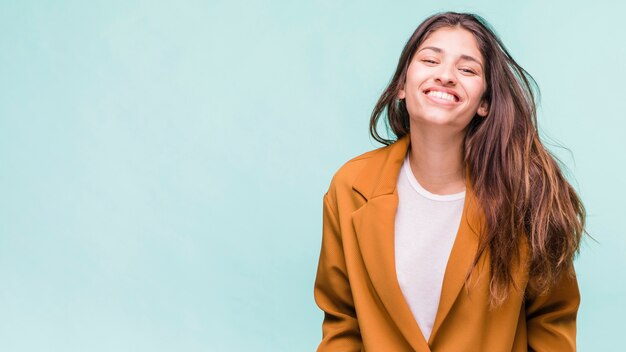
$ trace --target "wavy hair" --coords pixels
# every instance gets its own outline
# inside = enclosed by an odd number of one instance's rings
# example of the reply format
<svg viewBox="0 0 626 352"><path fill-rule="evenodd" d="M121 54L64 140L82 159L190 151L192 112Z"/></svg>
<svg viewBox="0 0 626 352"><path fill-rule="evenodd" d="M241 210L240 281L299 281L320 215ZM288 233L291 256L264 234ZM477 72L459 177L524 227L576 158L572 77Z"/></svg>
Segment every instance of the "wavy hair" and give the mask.
<svg viewBox="0 0 626 352"><path fill-rule="evenodd" d="M576 192L564 177L555 157L544 147L538 135L535 94L541 96L536 81L511 56L489 23L479 15L468 13L445 12L431 15L417 27L402 51L395 74L375 106L370 119L370 134L378 142L388 145L395 141L379 136L377 126L386 108L385 125L399 138L409 133L409 114L404 100L396 100L397 95L405 81L408 67L417 48L432 33L440 28L459 27L467 30L473 34L484 59L487 88L483 97L490 103L487 117L475 115L466 128L463 146L463 157L472 186L485 217L484 229L480 233L478 250L466 278L467 283L481 256L488 249L491 272L490 282L491 306L499 306L508 296L511 288L520 289L514 280L514 272L520 262L522 240L526 241L529 256L524 268L528 273L527 294L542 294L551 289L561 275L575 275L573 261L580 249L580 241L585 228L586 211Z"/></svg>

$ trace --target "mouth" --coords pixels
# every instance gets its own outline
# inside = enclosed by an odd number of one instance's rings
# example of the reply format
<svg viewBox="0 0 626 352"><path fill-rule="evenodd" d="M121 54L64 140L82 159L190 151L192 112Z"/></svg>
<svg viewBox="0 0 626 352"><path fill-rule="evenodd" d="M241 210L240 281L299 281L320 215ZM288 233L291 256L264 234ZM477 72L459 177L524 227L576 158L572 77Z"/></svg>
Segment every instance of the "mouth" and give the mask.
<svg viewBox="0 0 626 352"><path fill-rule="evenodd" d="M433 89L428 89L423 91L424 94L428 96L428 97L438 101L452 103L456 103L460 102L460 98L456 94L442 91L441 90Z"/></svg>

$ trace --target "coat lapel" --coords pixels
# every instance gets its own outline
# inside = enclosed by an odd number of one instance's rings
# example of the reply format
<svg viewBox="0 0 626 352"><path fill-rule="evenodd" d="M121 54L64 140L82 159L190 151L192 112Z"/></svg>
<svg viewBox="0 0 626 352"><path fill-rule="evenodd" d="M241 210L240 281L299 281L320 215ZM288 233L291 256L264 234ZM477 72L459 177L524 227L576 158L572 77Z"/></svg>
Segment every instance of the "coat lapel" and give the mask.
<svg viewBox="0 0 626 352"><path fill-rule="evenodd" d="M472 188L468 171L466 174L466 192L463 210L459 227L447 264L445 272L440 300L433 328L429 340L431 342L436 338L438 331L445 319L449 314L453 305L461 291L465 283L465 279L467 272L470 268L473 260L478 248L479 236L483 224L479 205Z"/></svg>
<svg viewBox="0 0 626 352"><path fill-rule="evenodd" d="M410 136L408 133L392 144L374 153L355 181L353 189L363 196L368 202L352 213L352 219L364 263L375 290L393 322L415 351L431 351L403 295L397 280L395 264L394 231L398 197L396 186L398 176L410 143ZM446 318L464 283L465 275L470 266L477 247L477 213L475 209L476 204L467 172L466 177L466 195L461 222L445 272L441 298L430 340L435 338L438 329Z"/></svg>

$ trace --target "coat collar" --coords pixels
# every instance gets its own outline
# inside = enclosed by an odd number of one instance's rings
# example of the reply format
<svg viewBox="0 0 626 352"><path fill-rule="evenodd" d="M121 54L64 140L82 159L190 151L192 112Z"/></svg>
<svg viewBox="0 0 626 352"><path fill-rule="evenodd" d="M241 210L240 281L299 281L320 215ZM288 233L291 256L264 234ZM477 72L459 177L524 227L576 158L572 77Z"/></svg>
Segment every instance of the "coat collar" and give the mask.
<svg viewBox="0 0 626 352"><path fill-rule="evenodd" d="M375 290L385 308L399 330L405 337L415 351L431 351L401 291L397 278L395 265L394 232L395 218L398 202L396 184L399 173L410 144L410 136L408 133L392 144L377 150L371 156L353 184L353 189L366 199L366 203L351 214L359 246L363 256L364 263ZM446 268L438 310L429 341L434 340L440 327L449 313L464 284L465 276L472 263L478 244L478 230L481 225L481 215L477 201L471 187L469 172L466 172L466 193L460 225Z"/></svg>

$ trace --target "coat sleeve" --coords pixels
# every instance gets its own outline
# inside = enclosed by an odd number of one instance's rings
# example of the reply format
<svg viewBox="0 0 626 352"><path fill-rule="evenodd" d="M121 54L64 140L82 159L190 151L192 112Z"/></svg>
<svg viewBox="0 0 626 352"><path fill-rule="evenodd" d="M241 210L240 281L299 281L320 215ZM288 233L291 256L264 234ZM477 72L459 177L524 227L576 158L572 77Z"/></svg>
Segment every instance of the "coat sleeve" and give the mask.
<svg viewBox="0 0 626 352"><path fill-rule="evenodd" d="M342 351L360 351L362 347L362 342L347 271L339 222L339 217L328 193L326 192L323 203L323 218L322 241L317 273L314 288L314 295L317 306L324 312L324 318L322 324L322 340L317 350L319 352Z"/></svg>
<svg viewBox="0 0 626 352"><path fill-rule="evenodd" d="M571 274L564 271L554 287L546 294L526 299L527 338L529 351L557 351L561 352L576 351L576 319L580 301L580 295L575 272Z"/></svg>

